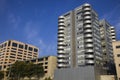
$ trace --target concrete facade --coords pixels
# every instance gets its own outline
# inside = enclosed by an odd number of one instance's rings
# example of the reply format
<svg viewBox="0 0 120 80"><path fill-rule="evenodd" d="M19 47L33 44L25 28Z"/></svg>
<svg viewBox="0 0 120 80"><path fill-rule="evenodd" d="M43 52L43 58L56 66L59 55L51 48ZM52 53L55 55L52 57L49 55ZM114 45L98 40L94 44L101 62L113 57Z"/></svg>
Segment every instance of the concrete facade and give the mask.
<svg viewBox="0 0 120 80"><path fill-rule="evenodd" d="M54 72L57 67L57 57L55 56L47 56L45 57L44 57L36 59L29 60L29 62L32 62L36 64L41 64L39 65L43 66L45 74L45 75L42 79L51 77L49 78L53 79L54 77Z"/></svg>
<svg viewBox="0 0 120 80"><path fill-rule="evenodd" d="M57 69L55 72L55 76L54 80L96 80L100 79L100 76L96 73L99 73L95 71L94 67L90 66L83 66L81 67L75 68L71 68ZM99 76L96 76L97 75Z"/></svg>
<svg viewBox="0 0 120 80"><path fill-rule="evenodd" d="M112 71L110 70L111 66L115 65L114 64L113 53L112 40L112 36L110 35L111 33L111 25L104 19L99 21L101 36L102 50L103 64L103 68L107 75L108 74L112 74Z"/></svg>
<svg viewBox="0 0 120 80"><path fill-rule="evenodd" d="M0 70L7 70L7 69L9 66L17 61L21 61L28 60L36 58L38 58L38 53L39 49L36 47L32 45L17 41L13 40L10 40L6 41L0 44Z"/></svg>
<svg viewBox="0 0 120 80"><path fill-rule="evenodd" d="M101 75L100 78L100 80L116 80L116 77L113 75Z"/></svg>
<svg viewBox="0 0 120 80"><path fill-rule="evenodd" d="M64 14L60 16L59 15L58 24L58 53L58 70L56 70L55 75L55 79L53 80L88 80L86 79L93 80L98 80L100 79L100 75L102 72L102 55L100 29L98 17L98 15L95 11L90 4L86 3L87 4L84 4L79 7L75 8L75 9Z"/></svg>
<svg viewBox="0 0 120 80"><path fill-rule="evenodd" d="M79 7L75 8L75 9L64 14L60 16L59 15L58 24L58 51L57 49L58 57L58 68L68 68L77 67L85 65L100 65L101 61L102 61L101 46L100 29L99 25L98 16L96 12L92 9L91 5L86 3Z"/></svg>
<svg viewBox="0 0 120 80"><path fill-rule="evenodd" d="M117 75L118 80L120 80L120 41L115 41L113 42L113 46L114 58L116 67Z"/></svg>

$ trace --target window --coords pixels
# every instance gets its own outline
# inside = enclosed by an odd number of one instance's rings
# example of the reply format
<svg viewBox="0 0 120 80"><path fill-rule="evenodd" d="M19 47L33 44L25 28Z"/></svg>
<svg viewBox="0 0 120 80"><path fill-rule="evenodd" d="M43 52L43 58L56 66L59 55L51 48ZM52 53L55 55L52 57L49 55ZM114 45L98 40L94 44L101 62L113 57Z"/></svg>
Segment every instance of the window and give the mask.
<svg viewBox="0 0 120 80"><path fill-rule="evenodd" d="M47 71L44 72L47 73Z"/></svg>
<svg viewBox="0 0 120 80"><path fill-rule="evenodd" d="M32 51L34 49L31 47L29 47L29 50Z"/></svg>
<svg viewBox="0 0 120 80"><path fill-rule="evenodd" d="M45 66L45 69L49 68L47 67L49 66Z"/></svg>
<svg viewBox="0 0 120 80"><path fill-rule="evenodd" d="M117 54L117 57L120 57L120 54Z"/></svg>
<svg viewBox="0 0 120 80"><path fill-rule="evenodd" d="M12 46L17 47L17 43L14 43L13 41Z"/></svg>
<svg viewBox="0 0 120 80"><path fill-rule="evenodd" d="M8 43L8 46L10 46L11 42L10 40Z"/></svg>
<svg viewBox="0 0 120 80"><path fill-rule="evenodd" d="M120 48L120 45L119 45L117 46L116 47L116 48Z"/></svg>
<svg viewBox="0 0 120 80"><path fill-rule="evenodd" d="M48 64L48 62L45 62L45 64Z"/></svg>
<svg viewBox="0 0 120 80"><path fill-rule="evenodd" d="M39 52L37 51L39 50L34 48L34 52Z"/></svg>
<svg viewBox="0 0 120 80"><path fill-rule="evenodd" d="M19 48L23 49L23 45L19 44Z"/></svg>
<svg viewBox="0 0 120 80"><path fill-rule="evenodd" d="M25 49L27 50L28 46L29 45L25 45Z"/></svg>
<svg viewBox="0 0 120 80"><path fill-rule="evenodd" d="M46 57L45 60L48 60L48 57Z"/></svg>
<svg viewBox="0 0 120 80"><path fill-rule="evenodd" d="M38 61L43 61L43 58L39 58L41 59L38 59Z"/></svg>

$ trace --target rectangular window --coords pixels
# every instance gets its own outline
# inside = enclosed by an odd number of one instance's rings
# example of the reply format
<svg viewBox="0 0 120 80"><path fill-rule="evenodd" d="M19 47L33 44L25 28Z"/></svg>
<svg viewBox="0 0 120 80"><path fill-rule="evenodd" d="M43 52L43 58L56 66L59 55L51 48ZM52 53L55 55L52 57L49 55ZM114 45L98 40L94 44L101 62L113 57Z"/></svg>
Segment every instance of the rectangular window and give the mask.
<svg viewBox="0 0 120 80"><path fill-rule="evenodd" d="M14 43L13 41L12 45L13 47L17 47L17 43Z"/></svg>
<svg viewBox="0 0 120 80"><path fill-rule="evenodd" d="M25 45L25 49L27 50L28 46L29 45Z"/></svg>
<svg viewBox="0 0 120 80"><path fill-rule="evenodd" d="M119 45L117 46L116 47L116 48L120 48L120 45Z"/></svg>
<svg viewBox="0 0 120 80"><path fill-rule="evenodd" d="M39 58L41 59L38 59L38 61L43 61L43 58Z"/></svg>
<svg viewBox="0 0 120 80"><path fill-rule="evenodd" d="M32 51L34 49L31 47L29 47L29 50Z"/></svg>
<svg viewBox="0 0 120 80"><path fill-rule="evenodd" d="M39 52L37 51L39 50L34 48L34 52Z"/></svg>
<svg viewBox="0 0 120 80"><path fill-rule="evenodd" d="M44 72L47 73L47 71Z"/></svg>
<svg viewBox="0 0 120 80"><path fill-rule="evenodd" d="M19 48L23 49L23 45L19 44Z"/></svg>
<svg viewBox="0 0 120 80"><path fill-rule="evenodd" d="M9 41L8 44L9 47L11 45L11 41Z"/></svg>
<svg viewBox="0 0 120 80"><path fill-rule="evenodd" d="M120 54L117 54L117 57L120 57Z"/></svg>
<svg viewBox="0 0 120 80"><path fill-rule="evenodd" d="M45 66L45 69L49 68L47 67L49 66Z"/></svg>

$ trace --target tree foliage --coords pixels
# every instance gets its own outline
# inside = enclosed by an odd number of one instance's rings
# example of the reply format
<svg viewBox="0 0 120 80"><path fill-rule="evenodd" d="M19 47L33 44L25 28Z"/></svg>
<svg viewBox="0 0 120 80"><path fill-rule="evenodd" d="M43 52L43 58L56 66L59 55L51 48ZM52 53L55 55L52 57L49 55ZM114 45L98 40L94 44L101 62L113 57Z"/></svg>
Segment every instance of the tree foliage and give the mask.
<svg viewBox="0 0 120 80"><path fill-rule="evenodd" d="M4 72L0 71L0 80L2 80L4 77Z"/></svg>
<svg viewBox="0 0 120 80"><path fill-rule="evenodd" d="M45 80L52 80L50 77L49 78L45 78Z"/></svg>
<svg viewBox="0 0 120 80"><path fill-rule="evenodd" d="M32 78L30 77L37 76L38 79L44 75L44 71L43 67L37 64L30 63L26 63L22 61L18 61L16 62L12 65L10 66L9 70L8 75L10 75L10 77L14 80L20 80L20 78L29 77L30 79Z"/></svg>

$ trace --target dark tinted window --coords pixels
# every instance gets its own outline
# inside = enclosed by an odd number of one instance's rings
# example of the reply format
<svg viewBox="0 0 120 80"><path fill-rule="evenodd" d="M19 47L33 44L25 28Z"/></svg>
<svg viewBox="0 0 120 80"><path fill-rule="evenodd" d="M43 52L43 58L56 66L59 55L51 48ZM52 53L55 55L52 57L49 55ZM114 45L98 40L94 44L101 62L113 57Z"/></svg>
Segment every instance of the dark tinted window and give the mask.
<svg viewBox="0 0 120 80"><path fill-rule="evenodd" d="M17 43L12 43L12 46L17 47Z"/></svg>
<svg viewBox="0 0 120 80"><path fill-rule="evenodd" d="M49 67L45 66L45 70L46 69Z"/></svg>
<svg viewBox="0 0 120 80"><path fill-rule="evenodd" d="M120 45L119 45L117 46L116 47L116 48L120 48Z"/></svg>
<svg viewBox="0 0 120 80"><path fill-rule="evenodd" d="M39 58L41 59L38 59L38 61L43 61L43 58Z"/></svg>
<svg viewBox="0 0 120 80"><path fill-rule="evenodd" d="M25 45L25 49L27 50L28 46L29 45Z"/></svg>
<svg viewBox="0 0 120 80"><path fill-rule="evenodd" d="M19 48L23 49L23 45L19 44Z"/></svg>
<svg viewBox="0 0 120 80"><path fill-rule="evenodd" d="M39 52L37 51L39 50L34 48L34 52Z"/></svg>
<svg viewBox="0 0 120 80"><path fill-rule="evenodd" d="M6 43L4 45L6 48Z"/></svg>
<svg viewBox="0 0 120 80"><path fill-rule="evenodd" d="M117 57L120 57L120 54L117 54Z"/></svg>
<svg viewBox="0 0 120 80"><path fill-rule="evenodd" d="M29 50L32 51L34 49L31 47L29 47Z"/></svg>
<svg viewBox="0 0 120 80"><path fill-rule="evenodd" d="M8 43L8 46L10 46L11 42L10 40Z"/></svg>

